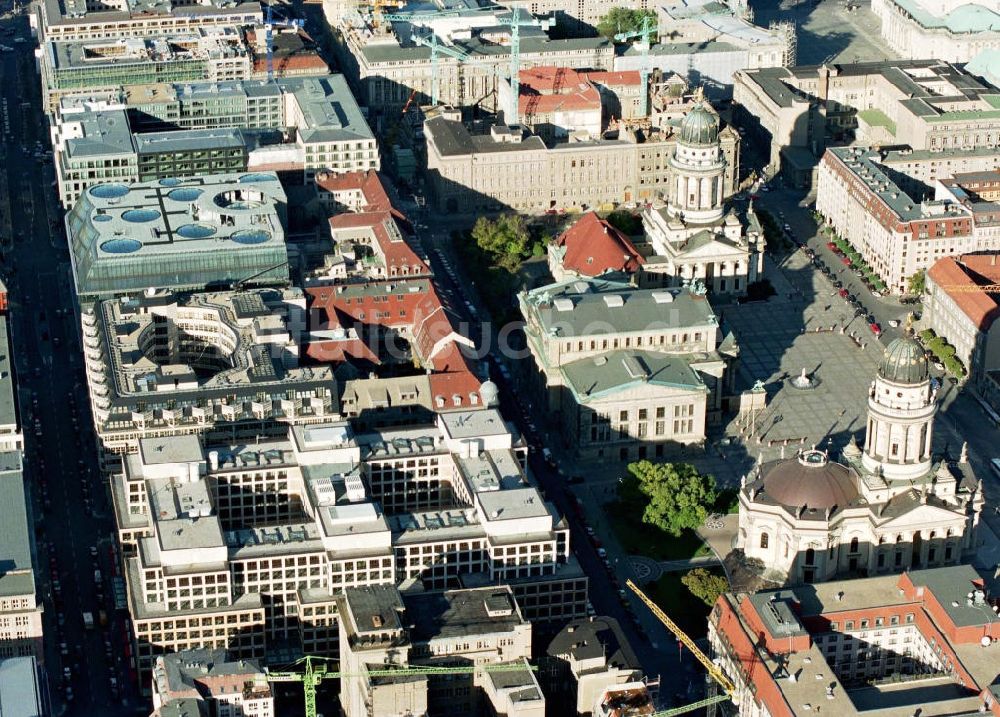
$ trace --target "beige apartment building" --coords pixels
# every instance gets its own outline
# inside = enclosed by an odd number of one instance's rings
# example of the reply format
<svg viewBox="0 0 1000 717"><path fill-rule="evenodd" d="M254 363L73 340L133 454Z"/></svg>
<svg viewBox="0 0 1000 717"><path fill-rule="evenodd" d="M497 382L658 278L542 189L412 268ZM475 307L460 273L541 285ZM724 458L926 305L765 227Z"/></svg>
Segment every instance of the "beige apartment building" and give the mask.
<svg viewBox="0 0 1000 717"><path fill-rule="evenodd" d="M439 416L437 424L356 435L344 422L289 428L285 439L203 445L195 435L141 439L138 452L127 457L122 471L111 479L118 534L127 555L126 580L136 640L136 653L142 678L158 654L200 646L223 647L240 656L262 658L273 645L290 645L301 654L337 654L337 597L345 588L368 585L401 586L402 590L435 591L500 583L509 585L526 619L545 622L579 617L586 613L587 579L570 554L568 527L524 474L525 451L494 408Z"/></svg>
<svg viewBox="0 0 1000 717"><path fill-rule="evenodd" d="M190 32L209 27L237 27L262 24L263 14L260 3L223 0L210 0L196 4L177 0L162 2L155 0L111 0L98 4L90 3L85 0L45 0L36 5L29 19L36 33L53 40L79 41L100 40L131 37L154 37Z"/></svg>
<svg viewBox="0 0 1000 717"><path fill-rule="evenodd" d="M559 143L549 147L537 136L524 134L519 128L495 126L488 135L472 134L454 113L444 111L425 122L429 171L436 205L440 211L453 212L491 211L506 208L533 213L555 210L578 211L613 207L623 203L647 202L667 194L675 181L675 171L671 164L676 149L676 138L672 128L637 130L621 127L618 139L589 139ZM738 175L738 134L727 128L720 133L719 141L724 162L723 197L734 193ZM533 178L531 182L524 182L525 175Z"/></svg>
<svg viewBox="0 0 1000 717"><path fill-rule="evenodd" d="M809 175L828 143L858 139L874 145L904 145L916 150L992 148L1000 141L1000 115L996 91L962 69L938 60L903 60L895 61L760 69L737 72L734 82L734 119L748 130L749 135L770 145L770 166L773 171L787 171L794 179Z"/></svg>
<svg viewBox="0 0 1000 717"><path fill-rule="evenodd" d="M435 74L437 79L437 103L460 107L480 105L494 111L500 78L508 74L510 65L510 31L499 18L509 13L506 8L496 5L448 13L442 17L375 25L370 18L359 17L352 3L347 9L334 11L325 3L328 20L343 35L338 47L341 69L349 77L361 104L395 115L411 98L422 105L432 101ZM614 43L606 38L585 37L549 40L546 26L524 26L520 31L520 67L524 70L537 66L555 66L575 69L612 70L615 56ZM430 47L412 42L411 33L432 33L446 49L438 51L433 59Z"/></svg>
<svg viewBox="0 0 1000 717"><path fill-rule="evenodd" d="M717 318L702 289L638 289L624 283L598 278L579 278L523 292L518 296L529 349L535 362L537 389L544 397L551 420L560 428L564 444L586 457L616 459L661 457L668 444L698 444L704 440L707 422L717 420L732 377L726 368L736 346L730 337L722 341Z"/></svg>
<svg viewBox="0 0 1000 717"><path fill-rule="evenodd" d="M986 172L998 166L1000 155L986 150L966 150L919 152L913 151L881 152L858 148L833 148L827 151L819 167L816 209L837 232L851 243L894 293L905 293L908 280L915 272L928 269L940 258L974 252L1000 250L1000 234L991 205L971 201L948 190L942 167L961 168L962 172ZM918 181L936 181L940 189L934 194L921 190ZM912 173L914 182L905 178Z"/></svg>

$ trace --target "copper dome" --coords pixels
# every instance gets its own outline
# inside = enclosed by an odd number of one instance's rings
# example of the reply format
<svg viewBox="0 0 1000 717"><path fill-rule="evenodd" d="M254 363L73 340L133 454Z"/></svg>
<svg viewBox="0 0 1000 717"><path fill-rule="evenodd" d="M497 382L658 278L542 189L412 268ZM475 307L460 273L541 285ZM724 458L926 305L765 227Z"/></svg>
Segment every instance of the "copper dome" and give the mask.
<svg viewBox="0 0 1000 717"><path fill-rule="evenodd" d="M781 505L794 508L803 507L824 510L836 507L843 508L858 498L859 494L851 477L849 469L838 463L829 461L825 453L813 449L794 458L773 464L763 475L763 492Z"/></svg>
<svg viewBox="0 0 1000 717"><path fill-rule="evenodd" d="M906 336L893 340L886 349L878 365L878 373L883 379L901 384L920 384L928 380L929 376L928 362L925 356L924 350L918 342L910 336Z"/></svg>
<svg viewBox="0 0 1000 717"><path fill-rule="evenodd" d="M705 146L717 144L719 134L719 120L712 112L708 110L702 101L689 111L682 121L680 133L680 141L689 145Z"/></svg>

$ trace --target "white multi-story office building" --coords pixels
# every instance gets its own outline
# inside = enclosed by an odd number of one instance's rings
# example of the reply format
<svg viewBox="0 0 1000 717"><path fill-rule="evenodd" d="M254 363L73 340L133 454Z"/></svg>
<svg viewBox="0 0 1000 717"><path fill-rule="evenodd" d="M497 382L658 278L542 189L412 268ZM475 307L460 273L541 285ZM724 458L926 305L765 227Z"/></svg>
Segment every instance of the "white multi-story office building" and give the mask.
<svg viewBox="0 0 1000 717"><path fill-rule="evenodd" d="M400 586L401 591L433 591L502 583L509 584L526 619L541 621L567 619L585 614L587 580L570 554L568 527L523 472L524 452L495 408L440 415L436 424L354 435L347 422L290 427L285 438L203 445L194 435L142 439L111 483L120 538L128 554L126 574L140 669L149 669L156 654L198 646L225 647L235 654L261 657L286 644L308 654L337 654L337 598L345 588L369 585Z"/></svg>
<svg viewBox="0 0 1000 717"><path fill-rule="evenodd" d="M940 258L974 252L1000 250L1000 233L991 205L971 201L951 190L950 172L956 175L994 170L1000 163L1000 153L990 148L920 152L915 150L887 152L857 147L828 149L819 166L816 209L837 233L851 243L892 292L897 294L906 293L910 276L930 268ZM925 185L939 183L939 190L932 194Z"/></svg>
<svg viewBox="0 0 1000 717"><path fill-rule="evenodd" d="M30 17L33 28L47 39L71 41L101 40L132 37L153 37L190 32L209 27L236 27L262 24L263 14L260 3L225 0L216 0L195 4L177 0L111 0L99 4L89 3L84 0L45 0L35 5L35 11Z"/></svg>
<svg viewBox="0 0 1000 717"><path fill-rule="evenodd" d="M881 36L891 50L901 57L913 59L932 57L948 62L965 63L984 50L1000 49L1000 7L968 0L873 0L871 9L881 22Z"/></svg>
<svg viewBox="0 0 1000 717"><path fill-rule="evenodd" d="M136 84L117 87L93 101L76 97L62 99L51 129L60 199L69 208L89 185L97 182L166 179L227 171L278 171L300 173L304 181L310 181L321 171L336 174L380 168L380 160L374 135L341 75L312 75L277 78L271 81L244 81ZM284 140L273 144L259 141L260 131L280 133Z"/></svg>

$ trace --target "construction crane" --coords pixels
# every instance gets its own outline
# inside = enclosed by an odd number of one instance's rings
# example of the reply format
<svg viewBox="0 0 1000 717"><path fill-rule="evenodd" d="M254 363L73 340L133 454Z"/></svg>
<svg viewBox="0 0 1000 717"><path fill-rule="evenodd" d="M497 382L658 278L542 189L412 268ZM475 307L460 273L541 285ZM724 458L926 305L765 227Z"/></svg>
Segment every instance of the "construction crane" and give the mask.
<svg viewBox="0 0 1000 717"><path fill-rule="evenodd" d="M328 664L337 662L331 658L312 656L304 656L289 667L303 667L303 671L291 670L266 672L268 681L279 682L299 682L303 684L305 717L317 717L316 696L317 689L324 680L337 679L344 677L390 677L398 675L443 675L470 674L480 672L512 672L525 670L536 671L537 667L526 664L513 663L473 666L437 667L433 666L413 666L387 667L383 669L370 669L363 673L349 673L328 669Z"/></svg>
<svg viewBox="0 0 1000 717"><path fill-rule="evenodd" d="M431 51L431 65L432 79L431 106L437 106L439 98L440 84L438 62L439 56L443 54L462 62L471 61L471 56L455 47L447 45L440 41L433 29L429 28L427 33L417 33L415 26L411 32L411 38L415 45L428 47ZM414 26L422 20L428 20L460 14L462 11L441 11L432 13L401 13L385 14L382 19L388 22L407 22Z"/></svg>
<svg viewBox="0 0 1000 717"><path fill-rule="evenodd" d="M438 59L441 54L454 58L460 62L466 62L472 60L471 55L454 47L446 45L440 42L436 34L432 32L426 35L413 35L412 38L415 44L427 47L431 50L431 63L432 79L431 102L432 106L437 106L439 98L440 86Z"/></svg>
<svg viewBox="0 0 1000 717"><path fill-rule="evenodd" d="M418 91L415 89L411 91L411 92L401 112L402 117L403 115L404 117L412 104L416 96Z"/></svg>
<svg viewBox="0 0 1000 717"><path fill-rule="evenodd" d="M613 39L618 42L626 42L633 39L641 38L638 44L642 57L641 79L643 87L643 116L649 115L649 81L651 74L649 55L652 38L657 35L658 28L657 23L653 16L646 14L642 19L639 29L616 34Z"/></svg>
<svg viewBox="0 0 1000 717"><path fill-rule="evenodd" d="M666 626L670 631L694 656L705 668L708 674L722 689L724 694L712 696L700 701L657 713L652 717L671 717L682 714L723 701L734 699L735 688L733 684L719 667L706 655L700 650L687 634L648 597L630 578L626 584L643 602L656 618Z"/></svg>
<svg viewBox="0 0 1000 717"><path fill-rule="evenodd" d="M267 7L265 26L266 58L267 80L270 82L273 78L273 29L275 25L282 27L293 28L297 29L304 26L304 20L300 19L287 19L277 22L274 20L272 10L273 2L268 2Z"/></svg>
<svg viewBox="0 0 1000 717"><path fill-rule="evenodd" d="M372 25L377 28L380 21L391 22L405 21L410 22L423 19L428 20L444 17L460 15L468 11L463 9L447 10L440 10L431 12L425 11L407 11L403 9L407 3L407 0L373 0L373 11ZM394 7L398 11L390 14L382 12L382 8Z"/></svg>
<svg viewBox="0 0 1000 717"><path fill-rule="evenodd" d="M551 27L551 18L540 19L529 16L521 20L521 7L513 7L509 19L500 19L501 24L509 25L511 42L510 53L510 76L511 104L505 111L505 120L508 125L519 125L519 90L520 84L519 80L520 62L520 26L535 26L544 29Z"/></svg>

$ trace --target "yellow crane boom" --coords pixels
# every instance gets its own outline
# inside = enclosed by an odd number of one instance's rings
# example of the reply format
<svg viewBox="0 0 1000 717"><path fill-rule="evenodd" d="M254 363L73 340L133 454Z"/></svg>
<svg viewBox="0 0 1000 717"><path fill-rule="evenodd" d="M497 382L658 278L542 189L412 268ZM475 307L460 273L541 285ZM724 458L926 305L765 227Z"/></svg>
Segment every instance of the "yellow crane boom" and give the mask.
<svg viewBox="0 0 1000 717"><path fill-rule="evenodd" d="M735 689L734 685L712 660L702 652L680 627L659 608L630 578L626 584L645 604L657 619L661 621L674 635L695 657L705 668L709 675L714 680L721 686L727 695L731 696Z"/></svg>

